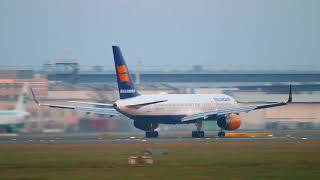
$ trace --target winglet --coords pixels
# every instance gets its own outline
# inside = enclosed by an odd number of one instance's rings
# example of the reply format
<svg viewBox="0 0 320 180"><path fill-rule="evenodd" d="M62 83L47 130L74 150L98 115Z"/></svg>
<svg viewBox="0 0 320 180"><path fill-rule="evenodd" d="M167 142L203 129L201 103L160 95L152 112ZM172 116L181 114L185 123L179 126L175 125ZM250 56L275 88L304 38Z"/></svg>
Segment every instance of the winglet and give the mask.
<svg viewBox="0 0 320 180"><path fill-rule="evenodd" d="M286 103L291 103L292 101L292 86L290 83L289 90L289 95L288 99Z"/></svg>
<svg viewBox="0 0 320 180"><path fill-rule="evenodd" d="M36 102L40 107L41 103L39 103L38 99L36 97L35 93L31 87L30 86L30 90L32 94L32 96L35 102Z"/></svg>

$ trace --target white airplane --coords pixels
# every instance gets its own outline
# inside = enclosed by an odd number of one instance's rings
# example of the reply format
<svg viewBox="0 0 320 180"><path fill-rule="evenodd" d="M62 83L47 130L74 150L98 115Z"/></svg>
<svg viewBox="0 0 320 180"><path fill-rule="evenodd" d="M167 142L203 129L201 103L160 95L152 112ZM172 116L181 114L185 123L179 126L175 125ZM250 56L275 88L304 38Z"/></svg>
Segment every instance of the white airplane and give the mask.
<svg viewBox="0 0 320 180"><path fill-rule="evenodd" d="M113 52L120 99L112 104L97 103L93 102L73 101L68 101L75 103L104 106L104 108L85 107L77 106L70 106L40 103L31 89L34 98L37 104L43 106L47 106L53 108L58 108L73 109L81 112L102 114L111 116L120 115L126 116L133 120L133 123L136 128L146 131L146 137L158 137L158 132L154 130L161 124L181 124L194 123L198 129L192 132L192 137L204 137L204 133L202 130L202 121L216 121L221 130L218 134L219 137L224 137L226 133L222 130L235 130L239 128L241 124L239 113L243 112L286 105L292 101L291 85L290 84L289 96L288 100L283 102L246 106L239 106L236 100L229 96L224 94L177 94L155 95L145 95L139 94L133 81L119 47L117 46L112 46Z"/></svg>
<svg viewBox="0 0 320 180"><path fill-rule="evenodd" d="M1 132L13 133L18 132L21 127L23 127L24 123L30 118L30 113L26 111L25 106L27 102L28 98L27 92L28 90L28 85L26 82L23 87L19 96L18 101L14 110L0 110L0 126Z"/></svg>

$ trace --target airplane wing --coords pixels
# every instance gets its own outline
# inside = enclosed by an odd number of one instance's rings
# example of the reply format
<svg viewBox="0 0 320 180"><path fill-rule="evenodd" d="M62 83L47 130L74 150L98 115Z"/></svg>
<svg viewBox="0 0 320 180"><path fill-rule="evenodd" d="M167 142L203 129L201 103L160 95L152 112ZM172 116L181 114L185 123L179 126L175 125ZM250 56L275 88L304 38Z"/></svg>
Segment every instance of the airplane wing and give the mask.
<svg viewBox="0 0 320 180"><path fill-rule="evenodd" d="M193 114L182 118L182 122L186 122L191 121L203 119L201 120L212 119L213 119L223 115L226 115L234 113L248 112L254 110L269 108L279 106L287 105L287 104L292 102L292 93L291 86L290 84L289 93L289 97L287 101L275 103L262 104L249 106L244 106L240 107L232 108L217 110L210 111L199 113Z"/></svg>
<svg viewBox="0 0 320 180"><path fill-rule="evenodd" d="M103 106L111 108L113 108L113 104L100 103L92 102L78 101L67 101L73 103L85 104L94 105Z"/></svg>
<svg viewBox="0 0 320 180"><path fill-rule="evenodd" d="M74 106L62 105L52 104L40 103L36 97L34 92L32 88L30 88L34 101L40 106L46 106L52 108L70 109L71 109L82 112L87 113L93 113L107 115L112 116L121 115L120 113L113 108L113 106L108 108L100 108L86 107ZM90 102L86 103L89 104L89 103ZM95 103L90 103L93 104Z"/></svg>

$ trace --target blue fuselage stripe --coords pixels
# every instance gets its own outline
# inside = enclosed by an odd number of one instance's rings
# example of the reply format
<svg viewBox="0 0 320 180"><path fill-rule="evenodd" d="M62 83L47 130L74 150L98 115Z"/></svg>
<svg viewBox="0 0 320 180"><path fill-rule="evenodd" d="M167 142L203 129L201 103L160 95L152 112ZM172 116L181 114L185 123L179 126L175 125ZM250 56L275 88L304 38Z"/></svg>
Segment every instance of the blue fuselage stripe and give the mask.
<svg viewBox="0 0 320 180"><path fill-rule="evenodd" d="M130 118L137 121L146 121L155 123L166 124L184 124L186 123L181 121L181 119L186 116L184 115L139 115L135 116L127 116Z"/></svg>

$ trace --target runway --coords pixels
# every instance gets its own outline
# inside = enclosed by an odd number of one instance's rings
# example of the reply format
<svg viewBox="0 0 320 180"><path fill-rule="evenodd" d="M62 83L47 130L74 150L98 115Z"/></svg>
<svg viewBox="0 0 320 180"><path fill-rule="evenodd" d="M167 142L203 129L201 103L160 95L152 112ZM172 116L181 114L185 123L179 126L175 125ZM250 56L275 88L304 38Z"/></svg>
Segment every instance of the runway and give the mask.
<svg viewBox="0 0 320 180"><path fill-rule="evenodd" d="M320 134L316 134L312 135L308 134L309 135L295 136L291 135L277 136L265 136L255 137L256 136L249 137L228 137L220 138L216 136L207 137L203 138L179 137L170 137L148 138L144 138L132 136L128 137L115 138L101 137L71 137L57 136L53 137L47 136L18 136L4 137L0 138L0 144L7 144L30 143L70 143L91 142L112 143L121 142L125 142L129 143L136 142L192 142L196 141L203 142L207 142L235 140L275 140L275 141L279 140L300 141L314 139L320 139Z"/></svg>

